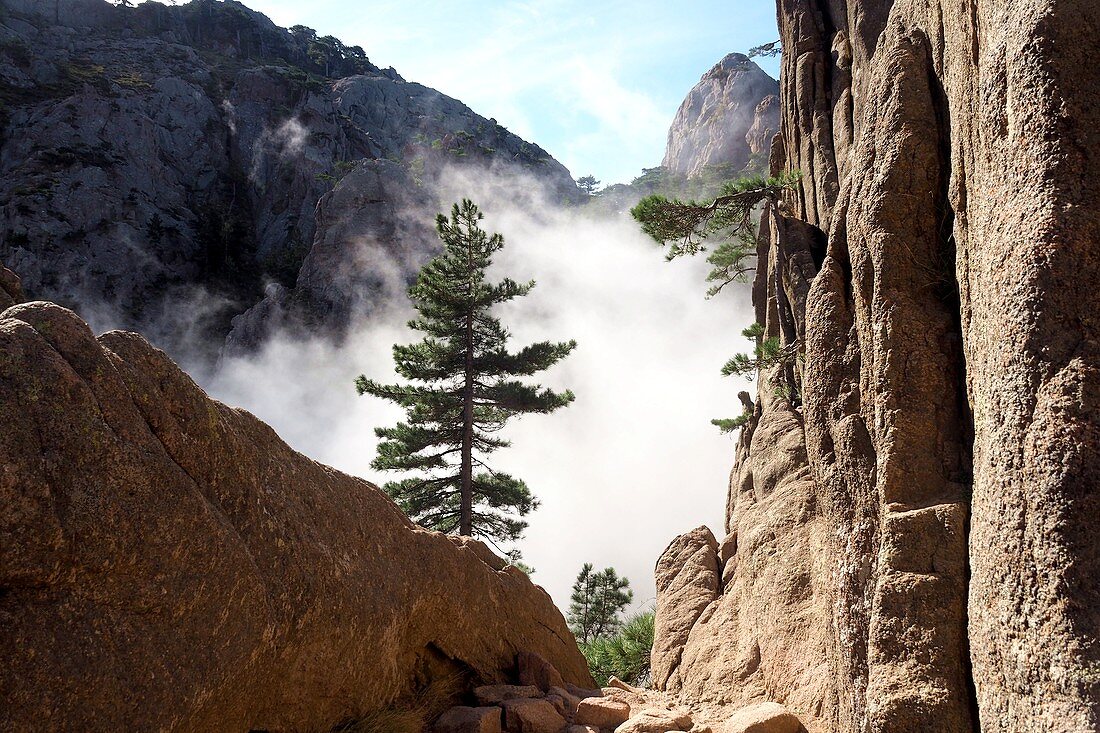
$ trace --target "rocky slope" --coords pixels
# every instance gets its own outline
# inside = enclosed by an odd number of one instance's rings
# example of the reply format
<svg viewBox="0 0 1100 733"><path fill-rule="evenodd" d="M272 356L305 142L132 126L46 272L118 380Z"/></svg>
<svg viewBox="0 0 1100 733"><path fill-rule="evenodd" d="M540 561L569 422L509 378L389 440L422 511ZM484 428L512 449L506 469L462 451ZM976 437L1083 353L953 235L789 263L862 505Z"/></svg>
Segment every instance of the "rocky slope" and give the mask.
<svg viewBox="0 0 1100 733"><path fill-rule="evenodd" d="M720 166L736 174L744 169L761 170L766 168L772 138L779 128L779 85L748 57L738 53L730 53L704 75L683 101L669 130L666 152L662 165L673 173L693 177L702 174L706 168Z"/></svg>
<svg viewBox="0 0 1100 733"><path fill-rule="evenodd" d="M761 376L751 419L739 438L723 539L700 529L676 539L658 563L657 683L698 703L731 705L765 697L788 704L813 731L1083 731L1100 729L1100 549L1093 527L1100 496L1100 328L1095 282L1100 274L1100 186L1090 172L1100 160L1100 90L1088 60L1096 54L1100 5L1070 0L952 3L945 0L779 0L778 9L784 52L781 82L782 132L772 156L773 173L801 171L802 181L765 219L754 297L759 323L802 355L786 367Z"/></svg>
<svg viewBox="0 0 1100 733"><path fill-rule="evenodd" d="M399 701L442 677L459 675L463 687L511 680L517 657L546 658L560 671L562 683L593 687L585 662L552 599L522 572L494 556L481 543L417 529L378 488L299 456L251 414L211 401L166 355L135 334L114 331L97 338L74 313L51 303L15 304L0 313L0 500L5 508L0 518L0 690L0 730L324 730ZM17 283L0 267L0 298L18 299Z"/></svg>
<svg viewBox="0 0 1100 733"><path fill-rule="evenodd" d="M197 0L175 8L151 3L133 8L117 7L100 0L0 0L0 257L21 274L28 294L76 307L99 323L137 328L174 352L216 351L232 317L266 298L264 307L244 320L233 339L238 348L253 346L265 336L268 316L340 332L351 313L373 306L383 277L406 278L433 250L435 239L408 221L431 222L440 205L433 182L445 166L513 166L530 173L567 199L578 193L567 171L546 153L447 96L372 65L363 51L300 27L287 31L235 1ZM325 223L359 219L352 231L330 232ZM317 203L328 195L324 218L317 219ZM327 251L309 257L316 241Z"/></svg>

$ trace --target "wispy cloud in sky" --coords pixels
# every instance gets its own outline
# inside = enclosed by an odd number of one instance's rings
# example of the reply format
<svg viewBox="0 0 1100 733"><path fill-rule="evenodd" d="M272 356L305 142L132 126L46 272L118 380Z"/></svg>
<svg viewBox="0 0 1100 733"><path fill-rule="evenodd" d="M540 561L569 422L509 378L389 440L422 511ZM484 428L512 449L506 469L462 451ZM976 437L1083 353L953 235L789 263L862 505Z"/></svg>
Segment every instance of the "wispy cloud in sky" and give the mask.
<svg viewBox="0 0 1100 733"><path fill-rule="evenodd" d="M666 133L678 105L701 75L726 54L776 39L773 0L703 0L687 3L568 0L529 0L521 2L359 2L355 0L316 0L307 4L285 0L252 0L249 4L284 25L304 24L364 47L375 64L395 67L405 78L431 86L470 105L478 113L495 119L517 134L546 148L577 176L591 173L608 183L629 180L645 168L661 163ZM762 63L769 72L776 73L774 61Z"/></svg>

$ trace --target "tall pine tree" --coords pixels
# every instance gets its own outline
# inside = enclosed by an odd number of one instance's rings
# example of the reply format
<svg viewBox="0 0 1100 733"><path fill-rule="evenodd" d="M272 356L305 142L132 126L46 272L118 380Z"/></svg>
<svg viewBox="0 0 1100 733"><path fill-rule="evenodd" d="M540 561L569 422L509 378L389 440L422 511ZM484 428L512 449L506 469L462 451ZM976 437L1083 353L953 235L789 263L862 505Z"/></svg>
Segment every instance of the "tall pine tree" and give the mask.
<svg viewBox="0 0 1100 733"><path fill-rule="evenodd" d="M596 572L592 563L584 563L573 586L567 621L579 643L584 645L617 632L621 624L620 614L634 598L627 578L618 576L612 567Z"/></svg>
<svg viewBox="0 0 1100 733"><path fill-rule="evenodd" d="M575 349L575 342L533 344L513 353L506 349L509 333L491 313L494 306L528 294L536 283L519 283L507 278L493 284L485 278L493 254L505 245L502 237L479 228L483 215L473 202L465 200L453 206L450 218L440 213L436 225L445 250L423 268L408 293L419 315L408 326L426 334L419 343L393 346L397 374L420 385L380 384L361 375L356 381L357 392L395 401L406 410L406 420L393 427L377 429L378 453L372 468L423 474L386 484L384 488L416 523L441 531L505 541L517 540L528 523L520 519L538 505L523 480L492 470L482 457L510 444L496 434L517 414L549 413L574 401L572 391L557 392L517 380L550 367Z"/></svg>

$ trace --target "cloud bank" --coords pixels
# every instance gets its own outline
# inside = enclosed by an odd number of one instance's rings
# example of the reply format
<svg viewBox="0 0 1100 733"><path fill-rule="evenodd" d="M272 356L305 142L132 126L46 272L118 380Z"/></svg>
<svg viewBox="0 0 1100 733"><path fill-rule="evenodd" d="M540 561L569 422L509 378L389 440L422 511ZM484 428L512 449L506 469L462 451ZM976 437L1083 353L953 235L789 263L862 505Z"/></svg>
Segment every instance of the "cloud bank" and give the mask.
<svg viewBox="0 0 1100 733"><path fill-rule="evenodd" d="M738 334L751 320L747 287L709 302L703 298L706 264L700 260L666 263L661 252L628 217L596 219L581 210L516 204L516 190L530 194L531 182L508 177L470 178L455 174L444 187L444 201L470 195L486 212L485 229L502 232L507 242L494 263L494 275L539 282L532 294L509 304L498 313L512 333L512 349L537 340L578 340L573 355L540 376L546 386L574 389L576 403L555 413L517 418L504 432L514 445L492 456L492 466L525 479L541 502L519 547L536 576L562 609L567 608L571 584L584 561L615 568L630 578L638 608L653 602L652 571L657 557L674 536L705 523L721 535L728 472L733 460L734 440L718 433L708 420L738 414L737 391L746 384L720 376L719 367L732 353L747 348ZM393 424L402 414L393 404L354 394L353 378L361 372L380 380L394 379L391 344L412 342L421 336L404 325L413 312L405 299L400 299L357 324L343 344L275 338L255 357L229 359L207 387L218 399L247 408L272 425L293 447L318 460L380 484L395 477L376 473L369 468L375 449L374 427Z"/></svg>

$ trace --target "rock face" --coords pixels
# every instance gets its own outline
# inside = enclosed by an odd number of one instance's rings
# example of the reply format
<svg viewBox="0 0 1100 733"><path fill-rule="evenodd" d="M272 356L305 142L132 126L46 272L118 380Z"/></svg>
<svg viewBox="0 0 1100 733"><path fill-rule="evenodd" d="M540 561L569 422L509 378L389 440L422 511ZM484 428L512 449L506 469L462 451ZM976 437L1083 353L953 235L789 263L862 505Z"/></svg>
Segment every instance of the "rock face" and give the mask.
<svg viewBox="0 0 1100 733"><path fill-rule="evenodd" d="M761 377L752 417L740 437L729 491L726 536L719 544L721 589L692 625L667 688L692 699L734 705L767 698L786 704L813 731L1079 731L1100 729L1100 548L1092 525L1100 502L1100 300L1093 286L1100 274L1100 183L1087 173L1100 159L1100 91L1087 59L1097 52L1100 5L1070 0L972 1L965 9L943 0L780 0L782 130L772 154L773 173L801 171L801 182L764 217L754 302L766 335L797 346L802 357ZM668 588L710 584L713 571L688 564ZM668 592L658 597L658 616L679 604Z"/></svg>
<svg viewBox="0 0 1100 733"><path fill-rule="evenodd" d="M0 258L21 275L27 294L76 307L99 323L137 328L174 352L217 351L232 318L268 296L259 314L250 314L232 340L239 347L253 346L264 334L266 313L280 326L287 310L314 332L319 322L338 333L355 307L370 308L380 277L409 278L412 267L435 251L436 240L402 221L420 217L429 227L443 202L436 202L434 180L446 167L516 166L566 197L578 193L567 171L547 154L451 98L372 65L363 52L297 27L292 33L234 1L197 0L174 8L155 3L127 9L99 0L0 0ZM360 228L391 239L382 247L376 238L348 239L341 223L353 216L363 220ZM343 276L353 265L366 272L357 279ZM315 241L327 251L310 257Z"/></svg>
<svg viewBox="0 0 1100 733"><path fill-rule="evenodd" d="M544 591L478 543L418 529L379 489L298 455L252 415L212 401L161 352L133 333L111 332L96 339L76 314L51 303L35 302L12 306L0 314L0 505L0 648L1 730L323 730L406 697L440 676L459 674L468 686L509 682L519 652L532 652L553 665L567 683L591 688L593 682L564 620Z"/></svg>
<svg viewBox="0 0 1100 733"><path fill-rule="evenodd" d="M730 53L706 73L683 101L670 128L663 166L675 173L696 177L707 167L724 166L735 174L744 169L765 170L772 138L779 128L780 107L778 101L779 84L743 54Z"/></svg>
<svg viewBox="0 0 1100 733"><path fill-rule="evenodd" d="M23 302L24 298L21 286L21 281L12 271L0 264L0 309L5 309L15 304Z"/></svg>

